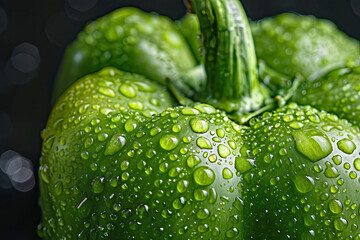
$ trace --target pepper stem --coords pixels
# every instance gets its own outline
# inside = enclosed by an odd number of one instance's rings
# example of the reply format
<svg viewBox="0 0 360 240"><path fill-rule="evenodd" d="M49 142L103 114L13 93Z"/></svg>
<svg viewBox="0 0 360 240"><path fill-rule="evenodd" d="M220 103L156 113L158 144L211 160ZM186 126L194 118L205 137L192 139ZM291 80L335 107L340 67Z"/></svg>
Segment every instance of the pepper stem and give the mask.
<svg viewBox="0 0 360 240"><path fill-rule="evenodd" d="M239 0L191 0L193 10L195 11L199 19L205 51L205 66L207 77L207 82L205 94L196 97L214 105L228 112L248 112L256 110L260 108L268 96L268 92L260 84L258 78L257 63L254 45L248 20Z"/></svg>

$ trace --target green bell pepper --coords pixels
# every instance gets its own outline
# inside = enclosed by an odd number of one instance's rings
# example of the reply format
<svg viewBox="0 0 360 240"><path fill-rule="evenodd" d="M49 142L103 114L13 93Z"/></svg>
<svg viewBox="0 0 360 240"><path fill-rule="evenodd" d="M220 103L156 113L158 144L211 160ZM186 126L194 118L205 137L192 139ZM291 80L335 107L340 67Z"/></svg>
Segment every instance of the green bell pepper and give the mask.
<svg viewBox="0 0 360 240"><path fill-rule="evenodd" d="M238 0L191 0L192 7L199 19L188 16L186 21L200 23L202 43L190 41L198 38L200 30L186 31L183 22L162 32L181 40L178 49L172 49L154 34L133 35L148 25L138 19L159 20L151 23L151 29L158 31L162 26L164 17L145 14L133 9L118 10L92 23L68 49L57 82L61 93L69 83L75 81L59 98L50 115L46 128L41 134L44 139L39 171L42 217L37 233L44 239L290 239L360 239L360 132L359 128L360 104L359 71L357 67L337 69L325 74L314 75L306 80L296 79L289 89L284 87L283 95L270 98L275 93L260 84L254 45L247 17ZM157 58L157 53L122 41L135 36L135 43L158 46L159 54L169 60ZM109 51L111 56L106 62L92 54L98 48L102 55ZM104 41L108 33L117 35L113 42ZM120 38L116 29L129 29ZM116 49L127 51L125 55L113 54ZM76 59L77 52L83 57ZM206 82L204 77L203 68L206 72Z"/></svg>

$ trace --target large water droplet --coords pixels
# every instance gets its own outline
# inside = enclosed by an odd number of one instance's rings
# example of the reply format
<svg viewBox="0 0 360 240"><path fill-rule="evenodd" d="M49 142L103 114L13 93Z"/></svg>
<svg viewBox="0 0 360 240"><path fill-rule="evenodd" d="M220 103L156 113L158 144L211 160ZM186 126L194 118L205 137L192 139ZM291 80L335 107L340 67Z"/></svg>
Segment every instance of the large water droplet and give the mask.
<svg viewBox="0 0 360 240"><path fill-rule="evenodd" d="M359 171L360 171L360 158L356 158L358 159L355 159L354 164L355 169Z"/></svg>
<svg viewBox="0 0 360 240"><path fill-rule="evenodd" d="M106 87L101 87L98 89L99 93L100 93L106 96L110 97L114 97L116 96L115 92L111 89Z"/></svg>
<svg viewBox="0 0 360 240"><path fill-rule="evenodd" d="M244 205L243 201L240 197L236 197L233 203L233 207L237 209L238 211L242 212Z"/></svg>
<svg viewBox="0 0 360 240"><path fill-rule="evenodd" d="M345 153L350 154L352 154L356 148L356 146L351 140L347 139L343 139L339 141L338 141L337 145L339 149Z"/></svg>
<svg viewBox="0 0 360 240"><path fill-rule="evenodd" d="M173 202L172 204L174 208L178 210L182 209L185 204L185 198L183 197L179 197L181 198L176 198Z"/></svg>
<svg viewBox="0 0 360 240"><path fill-rule="evenodd" d="M142 219L148 216L149 214L149 206L145 204L140 204L136 209L136 214L140 217L138 218Z"/></svg>
<svg viewBox="0 0 360 240"><path fill-rule="evenodd" d="M165 150L169 151L173 149L177 146L179 142L176 136L172 135L165 135L161 137L160 142L160 146Z"/></svg>
<svg viewBox="0 0 360 240"><path fill-rule="evenodd" d="M197 211L197 218L200 219L205 219L209 217L210 215L210 213L208 209L204 208L205 209L201 209Z"/></svg>
<svg viewBox="0 0 360 240"><path fill-rule="evenodd" d="M294 138L296 143L296 147L298 151L307 157L313 162L319 161L321 159L327 156L331 153L333 149L331 143L329 139L325 133L318 129L301 129L303 130L294 131L292 134Z"/></svg>
<svg viewBox="0 0 360 240"><path fill-rule="evenodd" d="M197 104L199 105L195 105L194 108L202 112L203 113L209 114L213 114L216 113L216 109L212 106L207 104Z"/></svg>
<svg viewBox="0 0 360 240"><path fill-rule="evenodd" d="M223 178L226 179L231 179L233 177L233 173L232 172L229 168L225 167L222 172Z"/></svg>
<svg viewBox="0 0 360 240"><path fill-rule="evenodd" d="M187 107L186 107L181 110L182 114L187 115L198 115L200 112L197 110L193 108Z"/></svg>
<svg viewBox="0 0 360 240"><path fill-rule="evenodd" d="M254 167L254 160L250 159L248 159L245 157L236 157L235 162L235 166L236 170L240 172L240 173L244 173L248 171Z"/></svg>
<svg viewBox="0 0 360 240"><path fill-rule="evenodd" d="M126 140L124 136L118 134L114 134L111 139L107 144L105 150L105 155L112 155L116 153L121 150L124 146L126 142Z"/></svg>
<svg viewBox="0 0 360 240"><path fill-rule="evenodd" d="M204 137L199 137L196 142L197 142L198 147L202 148L203 149L212 149L212 146L210 140Z"/></svg>
<svg viewBox="0 0 360 240"><path fill-rule="evenodd" d="M239 230L238 229L234 227L235 228L232 228L228 230L227 230L225 234L227 238L234 238L239 234Z"/></svg>
<svg viewBox="0 0 360 240"><path fill-rule="evenodd" d="M334 213L334 214L338 214L342 212L343 208L342 203L338 200L334 199L329 203L329 207L330 211Z"/></svg>
<svg viewBox="0 0 360 240"><path fill-rule="evenodd" d="M221 143L218 147L218 151L219 155L223 158L225 158L230 155L231 152L228 147L222 144Z"/></svg>
<svg viewBox="0 0 360 240"><path fill-rule="evenodd" d="M136 129L137 125L137 122L135 120L131 119L130 119L128 120L127 120L124 126L125 130L128 132L130 132Z"/></svg>
<svg viewBox="0 0 360 240"><path fill-rule="evenodd" d="M295 185L298 191L302 193L307 193L314 189L315 185L315 183L313 179L309 176L301 175L297 175L294 180Z"/></svg>
<svg viewBox="0 0 360 240"><path fill-rule="evenodd" d="M334 219L334 225L335 229L339 231L343 231L347 226L348 225L347 220L341 217L339 219L338 217L335 221Z"/></svg>
<svg viewBox="0 0 360 240"><path fill-rule="evenodd" d="M208 198L208 192L204 189L196 189L194 192L194 196L195 200L199 201L203 201L206 200L207 196Z"/></svg>
<svg viewBox="0 0 360 240"><path fill-rule="evenodd" d="M192 168L201 162L200 158L198 156L192 155L188 157L187 160L187 165L191 168Z"/></svg>
<svg viewBox="0 0 360 240"><path fill-rule="evenodd" d="M326 177L333 178L335 178L339 176L340 175L336 168L334 167L333 166L330 162L326 162L326 169L324 173Z"/></svg>
<svg viewBox="0 0 360 240"><path fill-rule="evenodd" d="M92 181L92 191L95 193L101 193L104 189L104 185L103 180L105 179L97 177Z"/></svg>
<svg viewBox="0 0 360 240"><path fill-rule="evenodd" d="M196 118L194 118L190 120L190 125L193 131L197 133L204 133L208 131L209 130L209 126L208 122L204 119Z"/></svg>
<svg viewBox="0 0 360 240"><path fill-rule="evenodd" d="M128 84L125 83L120 86L119 90L121 93L122 94L127 97L132 98L136 97L137 93L136 89L132 86L133 85Z"/></svg>
<svg viewBox="0 0 360 240"><path fill-rule="evenodd" d="M182 180L178 182L177 185L177 189L179 193L184 193L186 190L189 184L190 183L186 180Z"/></svg>
<svg viewBox="0 0 360 240"><path fill-rule="evenodd" d="M194 171L193 176L195 181L198 185L205 186L209 185L213 183L215 179L215 174L211 168L204 166L200 166L202 167L199 167Z"/></svg>

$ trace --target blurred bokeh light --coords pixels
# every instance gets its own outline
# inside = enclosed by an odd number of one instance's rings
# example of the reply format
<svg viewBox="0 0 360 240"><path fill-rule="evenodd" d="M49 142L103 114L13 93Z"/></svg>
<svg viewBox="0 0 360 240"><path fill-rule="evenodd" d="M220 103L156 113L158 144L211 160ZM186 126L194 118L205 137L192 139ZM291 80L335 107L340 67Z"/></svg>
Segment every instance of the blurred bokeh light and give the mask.
<svg viewBox="0 0 360 240"><path fill-rule="evenodd" d="M0 159L0 168L3 174L7 175L13 187L17 190L23 192L27 192L34 188L35 184L35 181L33 165L31 161L12 150L9 150L1 154ZM0 188L9 188L9 182L4 177L0 177Z"/></svg>
<svg viewBox="0 0 360 240"><path fill-rule="evenodd" d="M11 57L6 65L5 70L5 76L8 82L12 84L23 84L33 79L37 76L38 69L40 64L40 56L38 48L34 45L30 43L24 42L15 47L11 55Z"/></svg>

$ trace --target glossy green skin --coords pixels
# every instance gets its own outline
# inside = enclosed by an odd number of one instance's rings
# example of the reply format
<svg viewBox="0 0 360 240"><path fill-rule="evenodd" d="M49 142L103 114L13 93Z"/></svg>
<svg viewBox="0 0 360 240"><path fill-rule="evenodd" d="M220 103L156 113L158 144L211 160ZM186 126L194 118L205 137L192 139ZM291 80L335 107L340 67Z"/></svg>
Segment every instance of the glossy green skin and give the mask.
<svg viewBox="0 0 360 240"><path fill-rule="evenodd" d="M244 157L253 164L253 168L243 173L244 179L242 183L244 206L244 222L249 223L244 225L245 239L360 239L360 134L359 129L352 126L345 120L341 120L334 115L319 111L308 106L304 107L291 104L270 113L266 113L261 117L250 121L250 129L244 137L244 143L248 143L241 151ZM318 137L311 137L316 135L311 132L317 132ZM311 154L311 148L315 150ZM305 136L310 136L310 140Z"/></svg>
<svg viewBox="0 0 360 240"><path fill-rule="evenodd" d="M341 68L331 71L323 76L315 79L304 82L298 89L292 99L294 101L300 104L308 104L315 107L337 115L342 118L345 118L356 126L360 126L360 67L355 67L351 68Z"/></svg>
<svg viewBox="0 0 360 240"><path fill-rule="evenodd" d="M315 72L325 69L330 69L334 67L343 66L347 63L360 62L359 51L360 47L360 43L354 39L350 38L336 28L336 27L331 21L318 19L312 16L305 16L288 13L284 13L272 18L268 18L251 24L252 31L256 48L256 53L259 60L263 60L268 66L276 71L289 77L292 77L299 73L306 77Z"/></svg>
<svg viewBox="0 0 360 240"><path fill-rule="evenodd" d="M191 95L193 89L199 87L198 78L192 74L201 74L203 69L195 70L197 62L188 44L174 23L166 17L153 14L145 13L138 9L132 8L121 8L91 23L79 34L77 38L67 49L56 80L54 96L53 100L57 100L60 95L74 82L81 77L99 70L107 66L112 66L122 70L141 74L147 77L151 80L165 84L168 80L185 93Z"/></svg>
<svg viewBox="0 0 360 240"><path fill-rule="evenodd" d="M45 239L223 239L227 238L242 239L242 226L241 222L242 202L240 198L239 179L234 166L235 159L239 152L241 142L239 126L229 120L225 114L208 105L200 104L193 108L187 107L167 108L174 104L173 99L164 88L138 75L107 68L98 73L86 76L75 83L64 93L52 111L46 128L42 134L44 141L39 173L41 194L40 203L43 215L38 234ZM162 113L153 118L151 116L158 113Z"/></svg>
<svg viewBox="0 0 360 240"><path fill-rule="evenodd" d="M250 127L240 126L229 120L227 116L209 105L201 104L190 107L173 107L176 102L166 88L139 75L108 68L97 73L84 77L71 86L62 96L51 113L47 126L42 135L44 142L39 172L41 197L40 204L43 214L38 234L45 239L289 239L360 239L360 179L360 136L359 129L333 115L307 107L291 104L251 120ZM95 71L101 58L117 48L110 49L108 39L120 25L110 25L120 18L122 24L143 34L138 41L156 45L160 40L153 34L145 34L147 26L157 30L161 28L133 22L143 18L158 19L161 25L161 17L148 15L133 9L118 11L91 24L68 51L70 57L64 61L60 76L66 83L69 76L81 69L85 73L91 65ZM334 71L321 79L303 84L297 95L325 85L329 93L330 85L345 91L335 90L340 98L349 98L349 102L336 105L337 97L323 98L330 103L316 103L315 96L323 93L324 89L313 92L307 101L321 109L336 112L350 121L359 115L356 103L358 98L357 84L351 74ZM120 47L126 50L126 60L119 58L109 58L113 61L125 61L118 66L129 71L146 70L143 74L155 81L166 82L167 75L181 80L178 87L185 95L184 78L177 76L178 67L168 68L163 59L151 58L149 48L137 48L128 41L135 32L130 30L123 36L114 39ZM335 106L350 107L350 111L329 108ZM149 61L135 65L140 56ZM167 53L163 56L180 57ZM153 43L147 37L158 40ZM101 49L95 55L95 47ZM98 37L96 44L91 41ZM336 82L340 75L341 82ZM173 62L165 60L172 66Z"/></svg>

